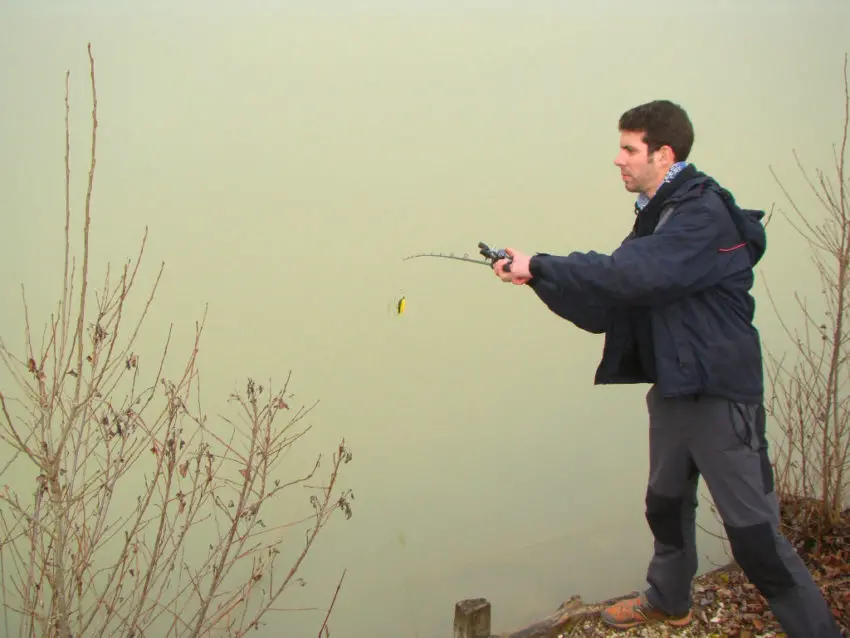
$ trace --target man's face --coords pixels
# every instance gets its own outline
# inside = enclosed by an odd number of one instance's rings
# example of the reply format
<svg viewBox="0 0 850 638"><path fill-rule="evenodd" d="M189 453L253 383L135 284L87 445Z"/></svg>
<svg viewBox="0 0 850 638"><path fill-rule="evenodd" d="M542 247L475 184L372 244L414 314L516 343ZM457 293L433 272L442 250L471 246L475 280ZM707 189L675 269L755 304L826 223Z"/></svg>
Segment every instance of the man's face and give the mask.
<svg viewBox="0 0 850 638"><path fill-rule="evenodd" d="M664 147L649 155L646 143L642 140L644 131L622 131L620 137L620 150L615 159L614 163L620 170L626 191L637 193L643 193L652 196L660 185L671 163L663 161Z"/></svg>

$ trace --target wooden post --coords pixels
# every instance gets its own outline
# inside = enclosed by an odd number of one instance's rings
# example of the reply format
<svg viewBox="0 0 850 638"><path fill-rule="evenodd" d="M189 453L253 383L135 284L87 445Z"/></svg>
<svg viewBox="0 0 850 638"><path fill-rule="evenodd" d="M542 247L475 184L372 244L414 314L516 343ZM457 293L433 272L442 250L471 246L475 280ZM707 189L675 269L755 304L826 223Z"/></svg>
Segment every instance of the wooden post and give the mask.
<svg viewBox="0 0 850 638"><path fill-rule="evenodd" d="M483 598L461 600L456 604L454 622L454 638L491 638L491 607L489 602Z"/></svg>

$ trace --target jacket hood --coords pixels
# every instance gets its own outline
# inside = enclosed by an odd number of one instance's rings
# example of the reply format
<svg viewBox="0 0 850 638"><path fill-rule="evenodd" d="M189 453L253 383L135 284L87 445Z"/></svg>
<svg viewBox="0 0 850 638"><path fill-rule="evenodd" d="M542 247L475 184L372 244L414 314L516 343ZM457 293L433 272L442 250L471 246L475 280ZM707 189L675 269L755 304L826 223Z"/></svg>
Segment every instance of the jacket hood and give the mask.
<svg viewBox="0 0 850 638"><path fill-rule="evenodd" d="M766 251L766 232L762 221L765 216L765 211L758 209L742 209L736 202L731 192L723 187L710 176L700 173L698 176L688 181L669 198L669 203L679 203L699 196L705 189L709 189L718 195L728 210L743 239L747 243L754 267L761 260Z"/></svg>
<svg viewBox="0 0 850 638"><path fill-rule="evenodd" d="M736 206L737 213L733 212L733 214L741 215L744 238L748 245L752 258L754 267L761 260L766 250L766 232L762 220L765 216L765 211L756 209L742 209Z"/></svg>

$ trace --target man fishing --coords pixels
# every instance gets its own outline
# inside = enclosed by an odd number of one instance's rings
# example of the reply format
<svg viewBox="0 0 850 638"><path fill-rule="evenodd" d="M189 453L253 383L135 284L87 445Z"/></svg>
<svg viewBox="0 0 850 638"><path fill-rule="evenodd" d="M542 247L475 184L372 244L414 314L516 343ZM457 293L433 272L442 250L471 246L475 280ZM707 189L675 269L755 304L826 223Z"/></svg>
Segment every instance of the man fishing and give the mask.
<svg viewBox="0 0 850 638"><path fill-rule="evenodd" d="M531 256L507 247L507 259L498 259L492 266L501 281L528 285L551 311L586 331L606 336L594 384L648 383L647 404L649 420L649 478L646 493L646 518L654 538L654 553L647 570L648 587L639 596L616 604L603 611L602 620L613 627L626 628L657 620L681 627L691 622L692 582L698 567L695 531L698 479L703 476L722 519L736 561L765 598L788 638L840 638L838 626L803 561L779 530L779 510L765 432L764 390L760 336L754 325L753 269L766 251L766 234L761 221L765 212L740 209L729 191L687 162L695 135L686 111L667 100L658 100L629 109L619 119L620 149L615 160L626 190L637 194L634 227L611 255L593 251L557 256L542 253Z"/></svg>

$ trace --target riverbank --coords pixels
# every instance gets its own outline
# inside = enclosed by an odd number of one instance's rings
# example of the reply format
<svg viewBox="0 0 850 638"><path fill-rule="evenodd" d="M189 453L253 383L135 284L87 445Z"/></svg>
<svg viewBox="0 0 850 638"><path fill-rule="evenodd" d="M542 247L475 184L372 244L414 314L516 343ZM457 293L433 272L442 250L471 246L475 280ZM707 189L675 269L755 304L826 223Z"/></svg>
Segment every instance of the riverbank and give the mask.
<svg viewBox="0 0 850 638"><path fill-rule="evenodd" d="M600 618L600 611L618 600L637 593L626 594L610 600L587 603L578 596L573 596L551 614L524 627L494 634L490 633L490 606L486 599L470 599L456 605L455 638L487 636L494 638L562 638L576 637L597 638L771 638L784 636L765 600L735 563L731 562L697 577L694 582L693 622L683 629L657 624L619 631L604 625ZM846 510L838 523L825 533L814 533L818 517L810 502L785 500L782 509L782 530L803 559L824 595L845 637L850 638L850 509ZM819 548L814 541L818 536L822 540Z"/></svg>
<svg viewBox="0 0 850 638"><path fill-rule="evenodd" d="M694 621L686 629L678 629L663 625L657 625L620 631L604 626L596 613L579 623L561 636L581 636L593 638L628 637L655 638L659 637L704 638L766 638L784 636L769 609L765 600L734 562L694 579ZM832 609L845 637L850 638L850 508L845 512L841 523L824 536L820 552L816 554L812 539L797 517L797 512L785 507L783 514L784 532L803 558Z"/></svg>
<svg viewBox="0 0 850 638"><path fill-rule="evenodd" d="M627 630L616 630L604 625L596 614L574 627L568 632L559 635L563 637L603 638L720 638L725 637L750 638L768 638L784 636L761 595L755 589L736 565L730 564L705 574L695 580L695 597L694 620L687 628L681 629L659 624ZM845 562L843 576L818 576L821 589L829 601L845 636L850 637L850 570Z"/></svg>

